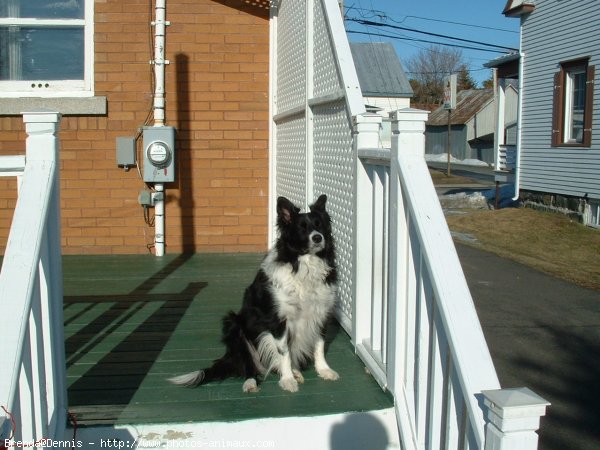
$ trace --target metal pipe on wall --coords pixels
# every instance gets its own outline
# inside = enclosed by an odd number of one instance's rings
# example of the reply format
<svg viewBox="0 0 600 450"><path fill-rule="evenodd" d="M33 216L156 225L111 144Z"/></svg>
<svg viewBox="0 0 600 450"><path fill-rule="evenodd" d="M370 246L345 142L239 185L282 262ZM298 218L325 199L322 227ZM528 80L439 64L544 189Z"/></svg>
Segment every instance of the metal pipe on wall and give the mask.
<svg viewBox="0 0 600 450"><path fill-rule="evenodd" d="M154 48L154 59L152 63L154 64L155 84L153 108L154 106L154 126L163 126L165 122L165 65L170 62L165 60L165 42L166 26L170 24L165 20L166 16L166 0L156 0L155 9L155 21L151 23L155 27L154 34L155 41Z"/></svg>
<svg viewBox="0 0 600 450"><path fill-rule="evenodd" d="M153 105L154 111L154 127L164 126L165 122L165 65L169 63L165 58L165 40L166 28L169 24L166 20L166 0L156 0L155 7L155 20L152 24L154 27L154 58L153 62L154 66L155 84ZM166 195L163 182L154 184L155 192L155 256L163 256L165 252L165 205L164 203Z"/></svg>

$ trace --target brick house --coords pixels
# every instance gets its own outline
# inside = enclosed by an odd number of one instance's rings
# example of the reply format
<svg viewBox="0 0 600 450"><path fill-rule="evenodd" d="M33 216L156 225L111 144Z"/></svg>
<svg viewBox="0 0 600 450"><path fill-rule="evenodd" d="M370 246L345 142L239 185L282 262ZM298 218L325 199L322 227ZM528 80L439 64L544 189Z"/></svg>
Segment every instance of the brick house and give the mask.
<svg viewBox="0 0 600 450"><path fill-rule="evenodd" d="M166 231L168 252L263 252L267 246L267 230L269 171L268 155L269 69L269 4L265 1L248 2L241 0L169 0L167 6L166 60L166 124L176 128L177 172L175 182L166 184ZM38 80L16 83L15 79L33 80L35 67L14 67L14 48L0 42L0 155L24 151L25 134L20 112L43 107L63 113L60 135L62 242L64 254L118 254L147 253L153 245L154 229L145 222L144 210L138 203L138 194L145 186L136 169L126 171L116 165L115 144L117 136L134 136L146 121L152 106L152 31L153 6L144 0L78 0L70 3L81 31L84 50L82 80L65 87L54 81L38 83ZM0 250L4 249L14 202L14 181L0 178ZM31 14L16 0L9 0L0 10L0 32L8 36L10 28ZM30 48L16 50L26 56ZM61 23L47 20L49 25Z"/></svg>

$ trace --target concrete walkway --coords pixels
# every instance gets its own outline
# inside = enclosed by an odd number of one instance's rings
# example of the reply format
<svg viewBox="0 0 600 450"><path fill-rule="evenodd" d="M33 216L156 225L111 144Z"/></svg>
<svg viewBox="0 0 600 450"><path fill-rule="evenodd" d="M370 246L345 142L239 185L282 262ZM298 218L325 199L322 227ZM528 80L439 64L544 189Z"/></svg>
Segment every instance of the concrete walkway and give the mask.
<svg viewBox="0 0 600 450"><path fill-rule="evenodd" d="M552 404L542 418L539 450L600 450L600 292L578 287L509 260L458 243L457 248L502 387L529 387Z"/></svg>

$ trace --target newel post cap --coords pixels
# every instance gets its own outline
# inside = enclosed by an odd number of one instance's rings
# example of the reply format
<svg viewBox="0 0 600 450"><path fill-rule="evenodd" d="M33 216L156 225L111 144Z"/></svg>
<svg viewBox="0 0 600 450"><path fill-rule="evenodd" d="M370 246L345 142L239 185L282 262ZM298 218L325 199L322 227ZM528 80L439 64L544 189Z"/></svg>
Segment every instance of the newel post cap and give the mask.
<svg viewBox="0 0 600 450"><path fill-rule="evenodd" d="M551 404L528 388L522 387L523 388L504 389L483 391L484 403L487 409L487 419L499 429L503 431L536 430L539 428L539 418L544 415L547 407Z"/></svg>

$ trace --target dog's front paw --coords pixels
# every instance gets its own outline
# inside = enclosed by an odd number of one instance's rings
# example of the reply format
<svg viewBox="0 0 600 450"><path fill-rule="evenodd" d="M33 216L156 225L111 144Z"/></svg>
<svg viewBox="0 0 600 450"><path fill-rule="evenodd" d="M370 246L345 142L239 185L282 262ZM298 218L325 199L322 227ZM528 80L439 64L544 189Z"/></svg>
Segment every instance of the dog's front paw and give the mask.
<svg viewBox="0 0 600 450"><path fill-rule="evenodd" d="M322 379L327 380L334 381L339 379L339 374L335 371L329 368L325 368L325 369L318 370L318 374Z"/></svg>
<svg viewBox="0 0 600 450"><path fill-rule="evenodd" d="M255 393L260 391L260 389L258 388L256 380L253 378L248 378L244 383L242 388L244 393Z"/></svg>
<svg viewBox="0 0 600 450"><path fill-rule="evenodd" d="M293 369L293 375L295 379L298 383L302 384L306 381L305 380L302 374L299 370Z"/></svg>
<svg viewBox="0 0 600 450"><path fill-rule="evenodd" d="M298 390L298 382L293 378L281 378L279 381L279 386L284 390L291 392L297 392Z"/></svg>

